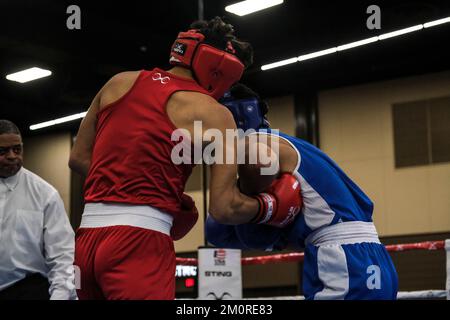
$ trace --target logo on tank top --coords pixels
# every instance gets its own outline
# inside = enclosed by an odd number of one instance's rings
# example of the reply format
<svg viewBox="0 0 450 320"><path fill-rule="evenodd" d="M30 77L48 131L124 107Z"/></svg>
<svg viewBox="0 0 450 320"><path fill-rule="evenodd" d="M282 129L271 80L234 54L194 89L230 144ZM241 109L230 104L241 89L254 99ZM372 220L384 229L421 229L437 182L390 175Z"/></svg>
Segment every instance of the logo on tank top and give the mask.
<svg viewBox="0 0 450 320"><path fill-rule="evenodd" d="M162 85L163 84L167 84L170 80L170 77L167 76L163 77L161 73L155 73L154 75L153 73L152 79L155 81L160 81Z"/></svg>

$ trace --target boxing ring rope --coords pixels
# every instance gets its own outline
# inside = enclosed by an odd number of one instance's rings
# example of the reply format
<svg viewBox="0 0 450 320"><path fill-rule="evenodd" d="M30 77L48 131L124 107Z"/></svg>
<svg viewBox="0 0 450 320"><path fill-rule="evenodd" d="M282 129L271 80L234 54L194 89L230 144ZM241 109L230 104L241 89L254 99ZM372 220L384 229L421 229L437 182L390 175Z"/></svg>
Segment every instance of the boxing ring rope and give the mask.
<svg viewBox="0 0 450 320"><path fill-rule="evenodd" d="M441 250L446 249L446 273L447 277L446 282L446 290L428 290L422 291L400 292L398 294L398 299L433 299L446 298L450 300L450 239L448 240L434 241L430 241L414 243L387 245L386 248L388 252L398 252L416 250ZM302 262L304 259L304 253L289 253L285 254L277 254L265 256L247 257L241 259L242 265L262 265L272 263L283 263ZM195 258L183 258L177 257L176 260L177 265L197 266L199 261ZM281 297L252 298L252 300L264 299L279 300L301 300L305 298L301 296L285 296Z"/></svg>

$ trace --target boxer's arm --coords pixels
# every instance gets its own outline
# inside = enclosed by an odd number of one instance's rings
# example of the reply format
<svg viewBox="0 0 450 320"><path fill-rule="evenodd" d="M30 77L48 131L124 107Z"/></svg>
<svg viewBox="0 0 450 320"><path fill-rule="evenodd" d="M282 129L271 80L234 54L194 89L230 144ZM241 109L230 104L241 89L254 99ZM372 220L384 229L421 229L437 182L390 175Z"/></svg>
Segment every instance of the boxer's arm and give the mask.
<svg viewBox="0 0 450 320"><path fill-rule="evenodd" d="M237 224L246 223L252 220L257 214L259 210L259 204L257 200L242 194L237 186L237 148L236 143L226 143L226 129L236 130L236 126L231 112L223 106L215 102L210 102L208 99L208 103L202 104L197 104L195 119L202 119L203 132L209 129L214 129L221 133L224 138L215 141L216 147L216 159L223 159L222 163L216 162L211 165L210 193L209 212L219 223L230 224ZM227 159L231 160L232 164L227 164ZM223 152L221 157L219 152Z"/></svg>
<svg viewBox="0 0 450 320"><path fill-rule="evenodd" d="M70 154L69 167L74 171L83 176L87 175L90 166L92 151L96 132L97 112L99 111L101 91L95 96L92 102L85 117L82 121Z"/></svg>
<svg viewBox="0 0 450 320"><path fill-rule="evenodd" d="M177 128L188 130L191 137L199 136L198 127L194 126L194 121L201 121L201 133L203 145L198 147L204 147L203 154L207 155L208 151L216 151L211 163L211 177L209 187L210 197L209 212L219 223L234 225L248 223L268 224L278 227L284 227L291 222L299 210L301 198L299 194L299 185L295 178L284 175L272 185L272 190L267 193L260 194L254 197L250 197L241 193L237 185L237 142L226 143L227 129L231 130L231 136L235 135L236 124L230 111L209 96L195 92L180 92L175 94L170 98L166 109L169 117ZM207 139L209 134L213 139ZM194 138L193 143L198 143Z"/></svg>

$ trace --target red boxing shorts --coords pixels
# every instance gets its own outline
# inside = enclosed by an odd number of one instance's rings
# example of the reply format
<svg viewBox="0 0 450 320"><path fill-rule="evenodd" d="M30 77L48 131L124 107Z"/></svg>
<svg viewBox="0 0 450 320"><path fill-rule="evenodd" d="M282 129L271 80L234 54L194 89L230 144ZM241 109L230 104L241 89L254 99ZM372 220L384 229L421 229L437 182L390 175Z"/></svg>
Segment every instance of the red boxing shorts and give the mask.
<svg viewBox="0 0 450 320"><path fill-rule="evenodd" d="M152 230L129 226L112 226L96 228L79 228L76 234L75 255L75 264L80 270L80 289L76 289L80 300L92 300L173 300L175 296L175 280L176 258L172 239L166 234Z"/></svg>

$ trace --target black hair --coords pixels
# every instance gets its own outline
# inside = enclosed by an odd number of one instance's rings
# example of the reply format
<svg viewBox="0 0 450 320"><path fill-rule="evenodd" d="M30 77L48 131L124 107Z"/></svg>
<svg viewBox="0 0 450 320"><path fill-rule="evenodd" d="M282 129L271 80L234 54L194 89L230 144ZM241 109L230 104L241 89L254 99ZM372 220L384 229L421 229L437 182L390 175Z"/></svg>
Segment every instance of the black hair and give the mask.
<svg viewBox="0 0 450 320"><path fill-rule="evenodd" d="M230 93L233 98L238 100L239 99L244 99L255 98L258 100L260 109L261 112L264 117L267 115L268 111L268 106L266 102L260 98L260 96L254 91L245 85L241 83L235 83L230 89Z"/></svg>
<svg viewBox="0 0 450 320"><path fill-rule="evenodd" d="M204 42L212 46L222 50L226 50L228 42L230 42L235 50L235 54L244 65L246 69L253 64L253 49L250 43L238 39L234 34L234 29L232 25L225 22L219 17L216 17L208 21L201 20L193 22L190 27L192 29L196 29L205 36Z"/></svg>
<svg viewBox="0 0 450 320"><path fill-rule="evenodd" d="M21 135L20 131L16 125L12 122L8 120L4 120L0 119L0 134L14 134Z"/></svg>

